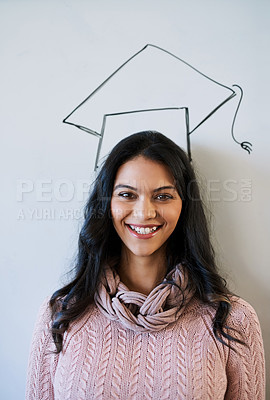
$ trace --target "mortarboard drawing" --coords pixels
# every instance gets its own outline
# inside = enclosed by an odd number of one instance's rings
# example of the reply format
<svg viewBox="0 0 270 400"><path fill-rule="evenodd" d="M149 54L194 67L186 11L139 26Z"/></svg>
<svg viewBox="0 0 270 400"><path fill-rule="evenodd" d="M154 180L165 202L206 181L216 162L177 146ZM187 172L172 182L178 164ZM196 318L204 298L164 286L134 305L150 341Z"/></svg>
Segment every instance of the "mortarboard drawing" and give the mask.
<svg viewBox="0 0 270 400"><path fill-rule="evenodd" d="M252 144L246 141L240 142L235 138L234 131L235 120L243 97L243 91L239 85L227 86L211 78L169 51L155 45L147 44L122 64L74 109L63 121L99 138L95 163L96 170L103 152L105 154L109 151L108 144L113 142L107 139L113 135L115 142L130 133L142 130L156 130L164 133L186 149L191 161L191 149L190 136L196 130L223 105L240 93L235 113L232 122L231 132L233 140L250 154ZM172 138L172 131L176 134L177 138Z"/></svg>

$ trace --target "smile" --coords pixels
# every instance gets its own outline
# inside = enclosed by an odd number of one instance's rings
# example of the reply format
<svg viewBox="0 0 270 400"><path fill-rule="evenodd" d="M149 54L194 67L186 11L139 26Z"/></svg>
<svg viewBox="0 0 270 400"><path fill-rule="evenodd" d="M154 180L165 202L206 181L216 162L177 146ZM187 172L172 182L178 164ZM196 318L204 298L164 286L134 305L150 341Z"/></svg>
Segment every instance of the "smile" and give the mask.
<svg viewBox="0 0 270 400"><path fill-rule="evenodd" d="M161 225L140 226L128 224L126 224L126 225L134 236L139 237L137 236L148 238L154 236L156 233L161 227Z"/></svg>
<svg viewBox="0 0 270 400"><path fill-rule="evenodd" d="M151 227L153 228L145 227L147 228L135 226L133 225L129 225L130 228L140 234L147 234L155 232L158 228L157 226Z"/></svg>

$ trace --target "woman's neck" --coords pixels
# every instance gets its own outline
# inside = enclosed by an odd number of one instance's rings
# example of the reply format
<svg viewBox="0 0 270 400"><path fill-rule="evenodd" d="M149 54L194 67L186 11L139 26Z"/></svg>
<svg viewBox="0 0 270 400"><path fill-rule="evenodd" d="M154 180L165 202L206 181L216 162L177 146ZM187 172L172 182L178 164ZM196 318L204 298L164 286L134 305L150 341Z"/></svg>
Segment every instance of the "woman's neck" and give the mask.
<svg viewBox="0 0 270 400"><path fill-rule="evenodd" d="M167 269L166 264L166 259L165 255L155 254L145 257L138 257L130 253L123 251L121 257L120 264L118 268L118 273L122 282L130 289L128 290L139 292L148 295L158 284L162 282L166 274Z"/></svg>

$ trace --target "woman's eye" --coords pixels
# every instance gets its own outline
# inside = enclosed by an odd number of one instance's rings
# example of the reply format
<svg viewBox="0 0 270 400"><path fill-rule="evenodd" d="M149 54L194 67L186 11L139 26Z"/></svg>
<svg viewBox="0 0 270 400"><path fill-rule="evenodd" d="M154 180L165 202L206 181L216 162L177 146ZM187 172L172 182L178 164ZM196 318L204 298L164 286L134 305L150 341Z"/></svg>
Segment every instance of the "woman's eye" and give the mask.
<svg viewBox="0 0 270 400"><path fill-rule="evenodd" d="M173 196L168 194L159 194L156 198L159 200L164 201L168 200L173 198Z"/></svg>
<svg viewBox="0 0 270 400"><path fill-rule="evenodd" d="M131 199L135 198L135 195L133 193L127 192L122 192L118 194L118 196L124 198Z"/></svg>

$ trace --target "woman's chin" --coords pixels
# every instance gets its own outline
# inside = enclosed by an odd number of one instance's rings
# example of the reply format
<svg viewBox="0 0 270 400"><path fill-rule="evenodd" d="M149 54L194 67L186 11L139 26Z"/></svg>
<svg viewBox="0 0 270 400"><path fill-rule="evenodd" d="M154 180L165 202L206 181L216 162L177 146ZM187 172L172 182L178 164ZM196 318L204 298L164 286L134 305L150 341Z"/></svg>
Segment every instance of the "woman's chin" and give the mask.
<svg viewBox="0 0 270 400"><path fill-rule="evenodd" d="M147 258L147 257L151 258L155 257L160 258L158 257L163 258L164 256L165 246L163 246L157 249L155 248L151 248L148 246L137 246L133 248L125 248L126 255L129 257L143 258Z"/></svg>

